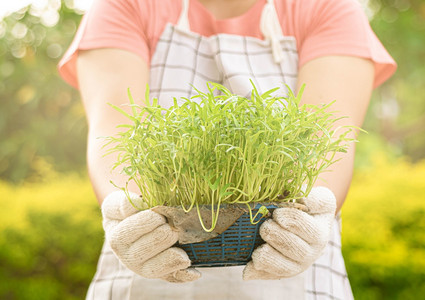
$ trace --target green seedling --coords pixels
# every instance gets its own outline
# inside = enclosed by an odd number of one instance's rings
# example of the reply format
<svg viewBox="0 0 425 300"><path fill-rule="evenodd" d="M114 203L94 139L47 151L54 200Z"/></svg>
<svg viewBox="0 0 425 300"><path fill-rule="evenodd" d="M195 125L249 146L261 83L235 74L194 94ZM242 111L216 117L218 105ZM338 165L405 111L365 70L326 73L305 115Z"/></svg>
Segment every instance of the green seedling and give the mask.
<svg viewBox="0 0 425 300"><path fill-rule="evenodd" d="M174 103L167 109L161 107L156 99L150 101L148 90L144 102L138 106L129 93L132 115L117 107L113 107L126 116L132 124L123 126L126 130L113 137L107 137L108 153L119 152L118 159L114 166L122 171L139 189L143 203L133 203L138 207L150 208L158 205L181 206L186 212L196 208L205 231L212 231L217 222L221 205L244 204L248 207L252 223L257 215L253 216L251 209L256 203L293 202L308 194L319 175L335 162L335 153L346 152L349 143L354 141L349 135L353 127L336 128L335 123L338 119L329 109L332 103L324 105L300 105L302 90L296 96L288 89L288 97L272 96L279 88L260 94L254 85L249 99L233 94L224 86L214 83L208 83L207 93L197 90L197 95L189 98L174 99ZM199 206L211 206L212 228L206 228L199 213ZM266 216L267 210L262 208L259 213Z"/></svg>

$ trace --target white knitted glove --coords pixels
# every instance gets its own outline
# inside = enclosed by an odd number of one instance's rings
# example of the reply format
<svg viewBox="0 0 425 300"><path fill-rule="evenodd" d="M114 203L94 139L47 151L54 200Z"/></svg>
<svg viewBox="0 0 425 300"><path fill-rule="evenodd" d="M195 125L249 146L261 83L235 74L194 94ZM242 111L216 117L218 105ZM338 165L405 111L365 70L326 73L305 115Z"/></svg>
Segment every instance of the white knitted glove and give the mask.
<svg viewBox="0 0 425 300"><path fill-rule="evenodd" d="M109 243L114 253L125 266L134 272L145 278L158 278L173 282L184 282L193 281L200 278L201 274L197 270L190 268L191 262L184 250L176 247L171 247L178 241L178 232L173 230L167 222L165 217L151 210L146 210L140 211L133 207L124 192L118 191L110 194L106 197L102 205L103 225L105 231L106 239ZM137 200L138 196L135 194L129 194L132 199Z"/></svg>
<svg viewBox="0 0 425 300"><path fill-rule="evenodd" d="M260 228L260 235L266 243L258 247L252 254L252 259L243 270L243 279L248 280L267 279L271 280L290 277L297 275L305 270L321 255L329 239L333 220L336 208L336 200L334 194L328 189L324 187L316 187L311 190L310 195L303 200L308 209L308 213L295 208L279 208L274 210L272 219L265 221Z"/></svg>

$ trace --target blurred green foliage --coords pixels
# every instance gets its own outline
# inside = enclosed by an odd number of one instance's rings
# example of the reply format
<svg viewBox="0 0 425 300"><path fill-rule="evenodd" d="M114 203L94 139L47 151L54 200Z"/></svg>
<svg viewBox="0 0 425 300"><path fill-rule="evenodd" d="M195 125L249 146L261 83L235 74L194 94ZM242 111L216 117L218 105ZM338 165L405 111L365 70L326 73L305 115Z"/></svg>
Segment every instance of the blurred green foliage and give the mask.
<svg viewBox="0 0 425 300"><path fill-rule="evenodd" d="M90 186L88 179L73 175L57 175L43 171L46 182L26 184L18 187L9 183L0 182L0 262L0 299L82 299L94 273L103 238L100 213ZM425 203L420 195L425 195L425 161L413 164L399 158L389 158L382 152L372 158L369 165L357 173L343 211L343 251L349 276L356 299L422 299L425 291Z"/></svg>
<svg viewBox="0 0 425 300"><path fill-rule="evenodd" d="M422 81L425 76L425 2L421 0L371 0L369 6L374 16L371 21L371 26L386 48L398 64L398 69L395 75L385 84L375 91L365 125L366 130L376 133L400 154L406 155L415 161L425 158L425 86Z"/></svg>
<svg viewBox="0 0 425 300"><path fill-rule="evenodd" d="M342 214L343 218L343 224L342 245L347 269L354 293L355 299L422 299L425 294L425 184L425 161L418 162L413 164L404 159L388 158L385 152L377 152L372 158L369 166L357 171L355 175L352 188L344 205Z"/></svg>
<svg viewBox="0 0 425 300"><path fill-rule="evenodd" d="M52 177L47 175L48 180L40 183L25 184L19 188L13 185L0 182L0 204L2 208L0 212L0 299L38 299L83 299L95 271L97 261L103 239L100 211L88 181L72 175Z"/></svg>
<svg viewBox="0 0 425 300"><path fill-rule="evenodd" d="M51 5L40 11L28 7L5 18L0 24L0 162L0 178L16 183L30 177L37 177L38 164L46 164L54 165L57 170L69 170L82 169L85 163L86 125L83 108L79 100L78 93L65 83L58 75L56 65L66 49L74 35L81 16L65 5L58 7L54 6L57 1L49 1ZM55 11L59 9L59 14L55 17ZM58 24L53 25L56 20Z"/></svg>

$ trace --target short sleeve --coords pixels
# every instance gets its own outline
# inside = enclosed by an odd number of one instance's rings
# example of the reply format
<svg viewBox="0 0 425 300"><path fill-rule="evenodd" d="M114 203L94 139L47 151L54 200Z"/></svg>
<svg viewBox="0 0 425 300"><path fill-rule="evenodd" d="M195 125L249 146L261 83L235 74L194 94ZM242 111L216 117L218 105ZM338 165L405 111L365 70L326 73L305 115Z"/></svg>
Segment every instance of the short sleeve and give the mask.
<svg viewBox="0 0 425 300"><path fill-rule="evenodd" d="M95 0L92 6L83 17L77 32L72 43L58 64L58 70L63 79L75 88L78 88L76 61L79 50L86 50L100 48L116 48L130 51L138 55L145 61L149 62L149 49L143 16L144 11L141 8L139 2L135 0Z"/></svg>
<svg viewBox="0 0 425 300"><path fill-rule="evenodd" d="M313 59L321 56L332 55L348 55L371 59L375 65L375 76L374 87L376 87L388 79L396 71L396 63L386 50L371 28L368 20L360 4L355 0L305 0L300 3L309 4L299 8L299 24L304 24L299 27L301 38L299 48L300 66Z"/></svg>

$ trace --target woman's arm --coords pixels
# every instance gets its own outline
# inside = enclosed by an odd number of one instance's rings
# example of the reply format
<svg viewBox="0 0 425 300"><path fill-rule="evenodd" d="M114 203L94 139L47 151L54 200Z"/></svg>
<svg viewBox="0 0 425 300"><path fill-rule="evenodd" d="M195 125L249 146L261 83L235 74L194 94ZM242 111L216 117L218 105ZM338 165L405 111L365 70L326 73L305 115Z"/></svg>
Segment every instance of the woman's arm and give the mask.
<svg viewBox="0 0 425 300"><path fill-rule="evenodd" d="M362 125L369 103L371 95L374 77L374 66L371 60L356 57L344 56L327 56L311 60L301 67L299 74L297 91L303 83L306 85L301 102L313 104L328 103L334 100L337 100L331 107L331 111L337 111L337 116L349 116L337 122L336 126L352 125L360 127ZM341 208L348 192L352 177L355 148L353 143L347 153L338 153L337 157L342 159L330 167L330 172L322 173L316 184L325 186L332 190L336 197L337 201L337 212Z"/></svg>
<svg viewBox="0 0 425 300"><path fill-rule="evenodd" d="M111 168L117 157L113 154L103 157L106 149L101 149L106 140L98 138L102 136L112 136L120 131L115 127L120 124L130 123L128 119L106 103L110 103L119 106L130 113L130 107L121 105L130 104L126 91L129 87L135 100L144 99L146 85L148 81L148 68L146 63L137 55L124 50L114 49L95 49L97 50L79 51L77 62L78 82L88 122L88 135L87 162L91 181L98 200L100 204L107 195L117 189L110 183L110 179L119 186L124 186L126 181L125 177L119 174L118 170L111 173ZM130 191L137 193L138 189L130 184Z"/></svg>
<svg viewBox="0 0 425 300"><path fill-rule="evenodd" d="M117 172L111 173L111 167L117 158L113 155L103 156L102 146L105 142L98 136L109 136L114 135L118 132L117 125L128 123L127 119L107 104L108 102L116 105L129 104L127 91L129 87L135 100L143 99L146 85L148 81L148 69L146 63L136 55L127 51L111 49L93 50L79 53L77 62L79 85L87 115L89 130L87 159L91 181L99 202L102 206L103 224L106 240L118 259L128 268L139 275L146 278L159 278L171 282L185 282L197 280L202 275L198 271L189 267L191 263L189 258L183 250L172 246L178 241L178 233L167 223L164 217L150 210L139 211L132 206L123 192L111 193L117 189L110 184L110 180L121 186L125 186L126 178ZM124 105L123 109L131 113L131 108ZM130 186L130 191L137 192L137 188ZM136 199L137 195L130 193L130 198Z"/></svg>
<svg viewBox="0 0 425 300"><path fill-rule="evenodd" d="M308 196L304 198L305 204L310 209L308 213L292 208L278 208L274 210L272 219L266 220L260 228L260 235L266 243L255 249L252 255L252 261L248 263L243 272L244 280L269 279L277 279L295 276L308 268L322 253L330 237L332 225L335 217L335 209L339 210L344 202L351 180L355 148L352 145L347 154L339 155L342 159L331 167L332 172L323 172L316 184L323 187L314 187ZM298 89L305 82L306 86L301 103L320 104L337 100L331 109L339 111L337 116L347 116L351 118L340 120L337 125L361 125L368 106L374 75L374 67L371 61L364 59L346 56L329 56L315 59L305 64L300 70L298 81Z"/></svg>

